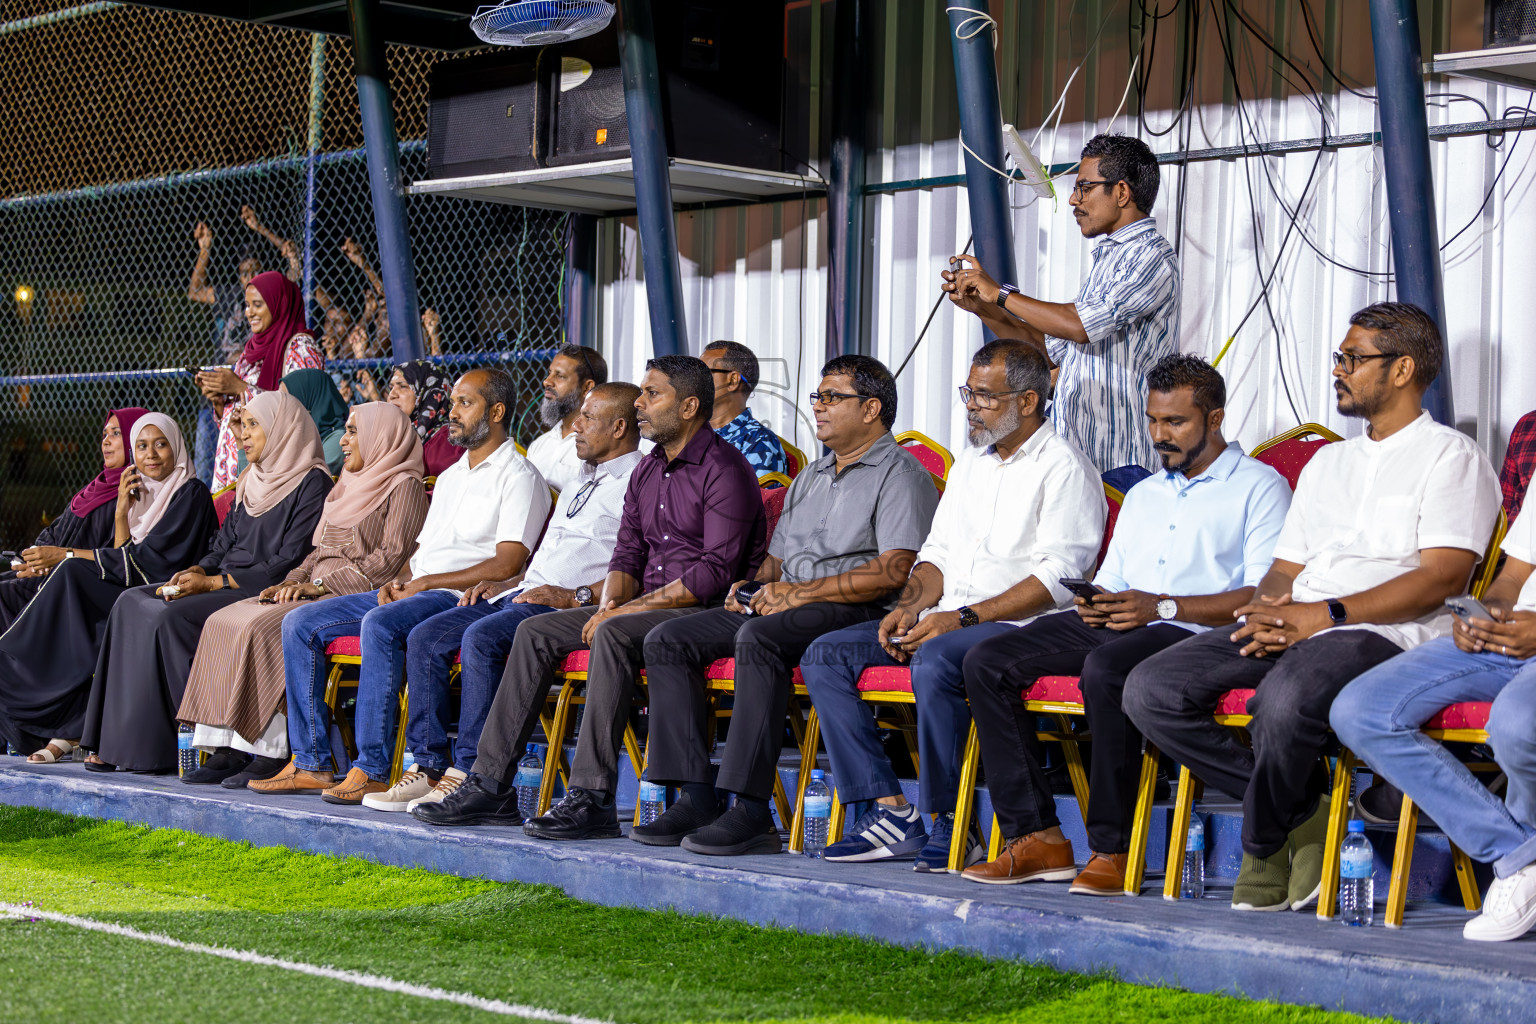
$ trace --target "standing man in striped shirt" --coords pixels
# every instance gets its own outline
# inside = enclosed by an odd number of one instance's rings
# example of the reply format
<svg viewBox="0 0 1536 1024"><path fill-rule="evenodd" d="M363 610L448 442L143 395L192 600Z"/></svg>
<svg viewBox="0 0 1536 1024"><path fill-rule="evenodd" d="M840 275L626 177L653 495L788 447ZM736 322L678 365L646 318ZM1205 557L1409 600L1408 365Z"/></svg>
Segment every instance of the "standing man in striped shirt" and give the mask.
<svg viewBox="0 0 1536 1024"><path fill-rule="evenodd" d="M943 287L957 306L977 315L999 338L1018 338L1044 344L1059 370L1050 417L1058 432L1076 444L1102 473L1129 464L1156 471L1160 464L1145 426L1146 372L1161 359L1177 350L1180 278L1175 254L1150 215L1161 183L1156 159L1144 141L1123 136L1100 133L1084 146L1077 178L1069 200L1083 237L1104 239L1093 251L1093 266L1074 303L1054 303L1027 296L1010 283L996 283L971 255L955 256L955 269L942 272Z"/></svg>

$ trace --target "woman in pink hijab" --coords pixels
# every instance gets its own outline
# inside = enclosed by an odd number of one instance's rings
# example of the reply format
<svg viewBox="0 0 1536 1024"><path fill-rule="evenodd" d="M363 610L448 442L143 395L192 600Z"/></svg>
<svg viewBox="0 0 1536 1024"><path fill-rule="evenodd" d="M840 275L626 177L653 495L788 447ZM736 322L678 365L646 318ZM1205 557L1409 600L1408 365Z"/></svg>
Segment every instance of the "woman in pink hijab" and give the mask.
<svg viewBox="0 0 1536 1024"><path fill-rule="evenodd" d="M247 782L270 778L286 766L289 756L281 628L284 616L308 602L373 590L397 576L413 548L427 511L422 446L408 416L391 404L367 403L352 409L341 442L346 459L338 482L329 495L313 537L316 548L278 584L213 614L204 627L177 718L195 725L193 743L213 756L181 780L189 785L222 783L227 788L243 788Z"/></svg>
<svg viewBox="0 0 1536 1024"><path fill-rule="evenodd" d="M324 354L306 320L304 299L298 287L281 273L267 271L256 276L245 290L245 317L252 334L233 367L198 373L197 382L206 397L237 396L235 401L225 403L220 425L211 490L218 491L236 480L238 469L237 431L232 428L242 409L256 395L277 389L283 376L303 368L324 369Z"/></svg>

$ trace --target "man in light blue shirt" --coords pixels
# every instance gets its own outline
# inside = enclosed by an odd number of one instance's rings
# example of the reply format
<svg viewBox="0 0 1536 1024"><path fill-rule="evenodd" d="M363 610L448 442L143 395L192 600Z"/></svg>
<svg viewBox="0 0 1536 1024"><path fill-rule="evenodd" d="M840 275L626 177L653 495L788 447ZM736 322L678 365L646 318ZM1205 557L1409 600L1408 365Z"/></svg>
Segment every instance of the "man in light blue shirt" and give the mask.
<svg viewBox="0 0 1536 1024"><path fill-rule="evenodd" d="M1230 622L1266 572L1289 506L1290 491L1282 475L1222 439L1225 385L1219 373L1197 356L1173 355L1160 360L1148 373L1147 417L1150 435L1164 468L1128 490L1091 598L1076 597L1076 609L1047 616L974 647L962 668L993 803L1008 844L997 860L968 869L965 878L998 884L1073 878L1072 893L1115 896L1123 891L1141 738L1120 707L1126 677L1140 661L1198 633ZM1034 715L1026 711L1020 693L1045 675L1078 675L1093 738L1087 830L1093 857L1076 873L1070 844L1060 832L1051 792L1041 767Z"/></svg>

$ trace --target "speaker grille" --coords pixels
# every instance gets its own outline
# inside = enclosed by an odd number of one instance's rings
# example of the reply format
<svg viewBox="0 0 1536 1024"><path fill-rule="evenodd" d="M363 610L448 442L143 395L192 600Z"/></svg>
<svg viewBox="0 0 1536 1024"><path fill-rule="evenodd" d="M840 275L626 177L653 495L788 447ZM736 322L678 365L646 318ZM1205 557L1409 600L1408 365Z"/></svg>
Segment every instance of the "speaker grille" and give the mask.
<svg viewBox="0 0 1536 1024"><path fill-rule="evenodd" d="M621 70L618 66L594 67L589 77L573 88L561 90L555 104L555 144L551 164L569 164L608 158L618 159L629 155L629 137Z"/></svg>
<svg viewBox="0 0 1536 1024"><path fill-rule="evenodd" d="M1485 10L1485 45L1491 47L1509 46L1536 43L1536 0L1488 0Z"/></svg>

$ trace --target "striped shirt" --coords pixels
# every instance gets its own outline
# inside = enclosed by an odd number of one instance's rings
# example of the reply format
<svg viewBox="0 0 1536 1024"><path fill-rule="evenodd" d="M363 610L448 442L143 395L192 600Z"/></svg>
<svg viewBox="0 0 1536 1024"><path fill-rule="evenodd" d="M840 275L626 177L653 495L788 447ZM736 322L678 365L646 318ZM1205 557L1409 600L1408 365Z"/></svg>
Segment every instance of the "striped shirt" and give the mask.
<svg viewBox="0 0 1536 1024"><path fill-rule="evenodd" d="M1061 366L1051 411L1052 422L1063 436L1074 443L1102 473L1126 465L1139 465L1155 473L1162 470L1145 422L1146 373L1158 360L1176 351L1179 310L1179 270L1171 244L1157 231L1154 218L1146 217L1107 235L1093 251L1093 265L1074 305L1089 341L1085 345L1054 337L1047 338L1050 357Z"/></svg>

